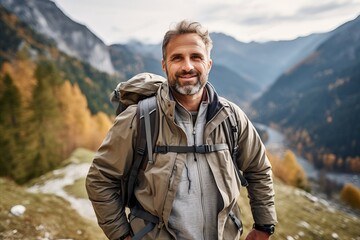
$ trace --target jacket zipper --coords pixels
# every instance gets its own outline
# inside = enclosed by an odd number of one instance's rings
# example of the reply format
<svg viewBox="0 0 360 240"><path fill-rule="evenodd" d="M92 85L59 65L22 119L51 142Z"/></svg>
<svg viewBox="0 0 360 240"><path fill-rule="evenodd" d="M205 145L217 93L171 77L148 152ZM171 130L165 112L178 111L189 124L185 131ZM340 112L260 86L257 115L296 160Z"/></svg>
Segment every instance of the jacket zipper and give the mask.
<svg viewBox="0 0 360 240"><path fill-rule="evenodd" d="M205 212L204 205L203 194L203 190L202 173L200 168L200 164L201 164L198 160L197 162L196 153L194 153L194 160L196 163L198 174L200 186L200 195L202 210L203 223L202 225L203 231L203 235L204 239L206 239L205 236L206 233L205 228L206 224L206 220L204 212ZM198 144L196 142L196 123L195 121L195 126L193 126L193 130L192 132L194 144L194 145Z"/></svg>
<svg viewBox="0 0 360 240"><path fill-rule="evenodd" d="M169 184L168 187L169 190L172 190L172 184L176 170L177 170L176 161L176 157L175 157L171 173L169 174L168 181ZM163 214L166 202L167 194L162 194L164 195L163 198L162 203L161 215ZM163 223L166 227L167 229L167 224L164 224L164 222L162 218L163 217L158 217L160 218L160 222ZM182 132L182 130L175 122L175 126L181 130Z"/></svg>
<svg viewBox="0 0 360 240"><path fill-rule="evenodd" d="M174 162L174 163L169 179L169 183L168 188L169 190L173 190L173 187L172 187L174 179L175 173L177 169L176 163L176 159Z"/></svg>

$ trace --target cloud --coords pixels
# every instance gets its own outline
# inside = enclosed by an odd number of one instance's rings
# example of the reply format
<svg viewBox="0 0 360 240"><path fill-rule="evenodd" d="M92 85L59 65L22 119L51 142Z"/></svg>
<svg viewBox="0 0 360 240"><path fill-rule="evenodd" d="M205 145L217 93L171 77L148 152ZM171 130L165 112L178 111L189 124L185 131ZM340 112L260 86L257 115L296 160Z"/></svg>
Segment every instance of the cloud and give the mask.
<svg viewBox="0 0 360 240"><path fill-rule="evenodd" d="M287 22L288 23L300 21L304 21L307 19L312 18L313 21L317 18L329 16L336 12L337 15L345 15L349 9L353 9L354 7L359 8L360 4L359 2L349 1L342 2L336 1L332 1L327 3L317 4L314 3L310 5L303 6L293 13L288 14L286 13L275 14L267 12L267 13L260 15L256 15L248 17L238 19L238 24L253 25L269 25Z"/></svg>
<svg viewBox="0 0 360 240"><path fill-rule="evenodd" d="M321 14L329 12L329 11L338 10L351 7L358 7L359 5L360 4L353 1L349 0L351 1L340 1L342 2L337 1L333 1L325 3L319 4L313 4L300 8L298 12L299 15L308 15Z"/></svg>
<svg viewBox="0 0 360 240"><path fill-rule="evenodd" d="M315 32L327 31L349 20L353 19L356 13L360 13L360 0L324 0L320 1L308 0L301 0L293 1L290 5L288 0L278 0L274 1L254 0L249 1L241 0L192 0L170 1L155 0L151 1L137 0L129 1L107 0L105 4L99 5L99 0L53 0L62 6L76 20L85 24L92 29L108 43L123 42L134 38L152 43L160 41L163 35L173 23L184 19L188 19L200 22L211 31L223 32L243 41L290 38Z"/></svg>

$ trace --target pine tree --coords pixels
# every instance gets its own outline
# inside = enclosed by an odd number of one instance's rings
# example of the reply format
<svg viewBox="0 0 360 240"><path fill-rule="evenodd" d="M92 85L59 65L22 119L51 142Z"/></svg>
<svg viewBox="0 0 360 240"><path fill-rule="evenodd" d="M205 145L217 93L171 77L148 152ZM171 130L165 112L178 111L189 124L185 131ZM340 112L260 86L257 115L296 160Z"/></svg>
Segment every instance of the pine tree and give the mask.
<svg viewBox="0 0 360 240"><path fill-rule="evenodd" d="M3 79L3 90L0 94L0 159L0 176L11 176L13 168L19 154L20 129L21 125L20 123L21 115L21 99L19 91L13 83L13 81L10 75L6 74Z"/></svg>
<svg viewBox="0 0 360 240"><path fill-rule="evenodd" d="M60 115L58 102L56 98L56 88L62 81L56 67L51 62L45 61L41 61L38 65L35 71L35 77L37 80L37 84L33 90L32 99L29 106L32 113L32 115L29 121L29 136L33 145L32 146L31 154L33 166L36 166L29 172L28 179L38 176L58 165L62 158L60 144L57 133L61 127L61 115Z"/></svg>

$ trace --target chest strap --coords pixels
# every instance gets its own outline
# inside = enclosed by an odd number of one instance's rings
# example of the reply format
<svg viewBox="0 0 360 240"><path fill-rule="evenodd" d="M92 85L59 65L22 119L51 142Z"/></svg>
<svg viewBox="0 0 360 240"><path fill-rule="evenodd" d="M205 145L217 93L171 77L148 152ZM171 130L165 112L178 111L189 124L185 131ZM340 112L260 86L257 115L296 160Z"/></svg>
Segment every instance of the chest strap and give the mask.
<svg viewBox="0 0 360 240"><path fill-rule="evenodd" d="M203 153L201 154L224 150L228 150L229 149L227 144L225 142L225 144L205 145L182 146L155 146L154 151L155 153L159 153L164 154L169 152L184 153Z"/></svg>

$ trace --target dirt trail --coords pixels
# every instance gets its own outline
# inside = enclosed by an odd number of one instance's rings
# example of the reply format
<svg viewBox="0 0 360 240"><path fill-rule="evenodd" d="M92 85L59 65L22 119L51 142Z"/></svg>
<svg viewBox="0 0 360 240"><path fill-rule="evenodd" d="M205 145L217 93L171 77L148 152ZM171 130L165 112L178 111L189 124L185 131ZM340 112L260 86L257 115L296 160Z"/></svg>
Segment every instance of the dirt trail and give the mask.
<svg viewBox="0 0 360 240"><path fill-rule="evenodd" d="M71 164L61 169L55 170L53 172L55 179L48 180L43 183L35 185L27 189L30 192L37 192L54 194L63 198L68 201L75 210L82 216L89 219L96 221L95 214L90 201L87 199L77 198L73 196L68 194L64 189L65 186L72 185L77 180L85 177L91 164L85 163L82 164Z"/></svg>

